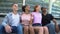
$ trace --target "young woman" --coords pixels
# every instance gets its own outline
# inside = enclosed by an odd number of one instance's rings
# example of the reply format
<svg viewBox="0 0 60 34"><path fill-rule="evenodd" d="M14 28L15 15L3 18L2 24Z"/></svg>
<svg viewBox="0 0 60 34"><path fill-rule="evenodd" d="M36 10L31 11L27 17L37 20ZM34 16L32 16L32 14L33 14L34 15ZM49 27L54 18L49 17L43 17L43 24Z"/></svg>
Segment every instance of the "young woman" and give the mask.
<svg viewBox="0 0 60 34"><path fill-rule="evenodd" d="M32 12L33 18L33 25L34 29L39 33L37 34L49 34L48 29L47 27L42 27L42 22L41 24L42 18L42 16L40 12L39 12L41 8L40 5L36 5L34 8L34 12Z"/></svg>
<svg viewBox="0 0 60 34"><path fill-rule="evenodd" d="M23 14L22 12L21 17L21 21L24 27L24 34L28 34L28 32L30 32L30 34L34 34L34 31L32 25L32 16L29 11L30 11L30 6L28 5L26 5L22 7ZM28 31L28 30L29 30L29 31Z"/></svg>

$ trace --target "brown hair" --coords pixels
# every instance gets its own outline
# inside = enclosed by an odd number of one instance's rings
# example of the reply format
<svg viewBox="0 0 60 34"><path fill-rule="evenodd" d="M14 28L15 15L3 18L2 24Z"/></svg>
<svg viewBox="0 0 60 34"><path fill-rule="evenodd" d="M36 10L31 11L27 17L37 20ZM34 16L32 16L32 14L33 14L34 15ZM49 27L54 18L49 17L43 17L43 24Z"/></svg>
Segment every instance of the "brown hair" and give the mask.
<svg viewBox="0 0 60 34"><path fill-rule="evenodd" d="M13 2L11 6L15 5L13 4L19 4L15 2L14 3Z"/></svg>
<svg viewBox="0 0 60 34"><path fill-rule="evenodd" d="M36 5L34 8L34 12L36 12L36 8L40 5Z"/></svg>

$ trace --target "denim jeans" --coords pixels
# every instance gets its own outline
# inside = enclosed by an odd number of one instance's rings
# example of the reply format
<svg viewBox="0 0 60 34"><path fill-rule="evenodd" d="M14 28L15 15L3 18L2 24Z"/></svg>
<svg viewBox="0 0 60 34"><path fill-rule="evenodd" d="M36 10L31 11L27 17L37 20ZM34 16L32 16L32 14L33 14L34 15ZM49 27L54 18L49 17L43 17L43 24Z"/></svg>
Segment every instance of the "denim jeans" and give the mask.
<svg viewBox="0 0 60 34"><path fill-rule="evenodd" d="M23 29L22 25L18 25L17 27L15 26L11 26L12 28L12 33L23 34ZM0 28L0 34L6 34L6 32L4 26L1 25Z"/></svg>
<svg viewBox="0 0 60 34"><path fill-rule="evenodd" d="M51 23L46 25L48 27L49 33L50 34L56 34L55 29L55 25Z"/></svg>

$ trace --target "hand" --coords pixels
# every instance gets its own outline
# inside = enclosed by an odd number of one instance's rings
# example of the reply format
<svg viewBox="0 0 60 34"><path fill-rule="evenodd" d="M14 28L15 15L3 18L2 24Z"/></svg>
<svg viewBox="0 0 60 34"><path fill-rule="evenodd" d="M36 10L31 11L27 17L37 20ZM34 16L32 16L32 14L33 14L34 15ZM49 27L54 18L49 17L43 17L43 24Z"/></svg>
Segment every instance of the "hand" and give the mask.
<svg viewBox="0 0 60 34"><path fill-rule="evenodd" d="M7 33L11 33L12 31L10 26L8 25L5 26L5 30Z"/></svg>

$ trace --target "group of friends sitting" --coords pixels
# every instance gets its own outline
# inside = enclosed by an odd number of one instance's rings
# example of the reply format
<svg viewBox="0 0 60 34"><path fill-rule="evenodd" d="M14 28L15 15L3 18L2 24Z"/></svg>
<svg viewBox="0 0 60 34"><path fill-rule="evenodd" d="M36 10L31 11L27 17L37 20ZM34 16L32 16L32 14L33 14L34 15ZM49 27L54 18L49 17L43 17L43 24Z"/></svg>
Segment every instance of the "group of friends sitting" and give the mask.
<svg viewBox="0 0 60 34"><path fill-rule="evenodd" d="M58 25L56 19L51 15L53 14L48 14L47 10L49 10L45 7L42 7L39 5L34 6L34 9L31 13L30 11L30 7L31 6L27 5L22 6L22 12L20 13L18 12L18 8L19 8L17 3L13 3L12 6L12 11L7 14L3 20L1 25L0 26L0 34L4 34L3 33L5 34L14 33L14 32L18 34L35 34L39 33L37 34L58 34L58 33L60 29L60 25ZM54 24L51 23L52 20ZM37 32L37 33L36 33L36 32Z"/></svg>

